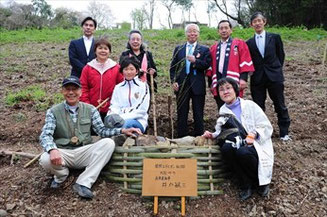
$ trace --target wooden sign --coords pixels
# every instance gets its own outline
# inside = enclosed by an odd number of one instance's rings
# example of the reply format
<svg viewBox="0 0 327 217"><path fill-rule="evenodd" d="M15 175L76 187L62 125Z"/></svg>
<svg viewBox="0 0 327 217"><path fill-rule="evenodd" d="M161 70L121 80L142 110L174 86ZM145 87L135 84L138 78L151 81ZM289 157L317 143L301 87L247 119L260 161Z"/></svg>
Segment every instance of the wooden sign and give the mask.
<svg viewBox="0 0 327 217"><path fill-rule="evenodd" d="M142 192L142 196L197 196L197 159L143 159L143 173Z"/></svg>

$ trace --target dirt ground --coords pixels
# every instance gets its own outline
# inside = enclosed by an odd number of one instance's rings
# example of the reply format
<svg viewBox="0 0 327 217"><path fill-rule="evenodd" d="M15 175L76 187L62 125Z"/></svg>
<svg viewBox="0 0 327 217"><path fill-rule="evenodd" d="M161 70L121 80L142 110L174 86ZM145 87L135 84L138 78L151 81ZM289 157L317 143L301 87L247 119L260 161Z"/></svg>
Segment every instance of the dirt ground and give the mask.
<svg viewBox="0 0 327 217"><path fill-rule="evenodd" d="M327 115L326 111L327 101L327 67L321 65L321 51L317 47L317 42L285 42L285 48L287 57L284 69L285 79L285 93L286 101L292 121L290 131L293 141L285 144L279 141L278 136L277 120L271 101L267 100L267 114L274 127L273 140L275 155L275 161L270 196L264 199L256 194L249 200L242 202L238 199L238 190L233 183L228 180L221 186L225 193L217 196L205 196L198 199L187 200L186 209L187 216L327 216ZM10 216L152 216L152 201L145 199L138 195L124 193L117 184L108 182L101 176L92 188L96 196L92 201L82 200L73 193L71 187L78 175L79 171L74 171L62 189L56 191L49 189L50 176L45 173L37 163L25 169L22 166L29 160L25 158L14 158L12 165L10 156L0 155L0 213L5 212ZM34 103L29 101L20 103L14 107L8 107L4 102L5 95L8 90L18 90L32 84L38 84L45 88L48 93L56 93L63 77L69 73L66 44L33 43L1 45L1 52L6 52L0 63L0 95L3 103L0 104L0 150L21 151L36 154L42 152L37 140L44 122L45 112L36 110ZM170 137L169 120L167 112L167 98L166 94L157 95L158 135ZM205 117L206 129L213 130L217 115L215 103L209 93L206 100ZM169 201L161 200L159 206L159 216L180 216L180 201ZM149 133L152 133L152 121L150 121ZM250 98L248 89L245 98ZM161 82L162 87L168 84ZM66 61L61 61L64 55Z"/></svg>

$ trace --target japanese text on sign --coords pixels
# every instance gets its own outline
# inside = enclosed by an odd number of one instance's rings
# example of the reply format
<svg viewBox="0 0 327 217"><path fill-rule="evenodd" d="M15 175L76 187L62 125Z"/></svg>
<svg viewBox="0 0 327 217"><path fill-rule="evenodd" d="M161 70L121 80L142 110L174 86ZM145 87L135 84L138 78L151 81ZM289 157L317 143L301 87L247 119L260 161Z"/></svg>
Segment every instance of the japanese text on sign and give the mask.
<svg viewBox="0 0 327 217"><path fill-rule="evenodd" d="M196 159L144 159L143 166L143 171L142 194L144 196L197 196L197 172Z"/></svg>

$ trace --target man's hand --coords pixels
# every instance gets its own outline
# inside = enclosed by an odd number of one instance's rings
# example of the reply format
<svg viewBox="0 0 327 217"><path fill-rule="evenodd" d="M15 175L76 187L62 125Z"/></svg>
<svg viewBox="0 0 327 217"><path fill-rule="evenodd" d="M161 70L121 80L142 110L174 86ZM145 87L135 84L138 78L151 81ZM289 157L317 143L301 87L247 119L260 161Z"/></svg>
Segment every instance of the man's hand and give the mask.
<svg viewBox="0 0 327 217"><path fill-rule="evenodd" d="M51 149L53 150L50 150L49 155L50 153L50 160L53 165L62 165L63 163L62 157L61 156L59 150L55 149Z"/></svg>
<svg viewBox="0 0 327 217"><path fill-rule="evenodd" d="M135 136L135 134L139 135L143 135L140 129L136 128L131 128L125 129L124 127L121 131L122 133L128 136Z"/></svg>
<svg viewBox="0 0 327 217"><path fill-rule="evenodd" d="M207 131L206 130L202 136L203 137L210 139L213 139L213 136L211 132Z"/></svg>
<svg viewBox="0 0 327 217"><path fill-rule="evenodd" d="M196 60L195 56L193 55L188 55L186 58L192 63L194 63Z"/></svg>
<svg viewBox="0 0 327 217"><path fill-rule="evenodd" d="M243 90L247 88L247 82L244 80L240 79L240 90Z"/></svg>
<svg viewBox="0 0 327 217"><path fill-rule="evenodd" d="M173 90L177 92L179 90L179 86L177 82L175 82L172 84Z"/></svg>

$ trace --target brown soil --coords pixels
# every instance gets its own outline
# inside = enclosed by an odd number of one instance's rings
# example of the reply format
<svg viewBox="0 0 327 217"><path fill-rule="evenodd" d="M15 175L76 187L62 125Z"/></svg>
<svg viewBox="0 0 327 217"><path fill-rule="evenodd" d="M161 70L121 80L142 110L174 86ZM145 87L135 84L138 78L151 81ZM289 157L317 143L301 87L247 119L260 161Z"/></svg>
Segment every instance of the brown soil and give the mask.
<svg viewBox="0 0 327 217"><path fill-rule="evenodd" d="M275 152L275 164L270 196L264 199L255 194L252 198L245 202L238 201L238 190L233 183L227 180L222 187L225 194L216 196L207 196L187 201L186 211L188 216L327 216L327 115L326 111L327 101L327 67L321 65L321 51L317 47L317 42L287 42L285 46L287 58L284 69L285 77L285 93L286 101L292 121L290 131L293 141L285 144L278 140L277 119L271 101L267 100L267 114L274 126L273 140ZM12 216L152 216L153 202L138 195L127 194L121 191L118 185L106 181L101 176L93 187L95 198L91 201L81 200L71 191L71 186L80 171L74 171L62 189L54 191L49 188L51 177L44 172L37 163L25 169L22 166L29 160L16 157L11 165L9 156L0 156L0 210L5 211ZM68 74L70 69L67 58L66 44L26 43L1 45L1 51L8 54L1 60L0 95L3 100L8 90L15 91L32 84L38 84L45 88L49 94L58 92L62 78ZM27 101L10 108L4 103L0 104L1 121L0 126L0 150L22 151L36 154L41 152L38 137L44 122L45 111L38 112L33 102ZM170 137L169 118L167 111L167 94L158 94L157 99L157 122L159 135ZM217 115L215 103L208 93L206 102L205 117L206 129L213 130ZM162 200L159 206L159 216L179 216L180 206L179 200L174 202ZM158 82L163 86L168 87L166 79L162 76ZM152 122L151 120L149 133L152 133ZM250 98L248 90L246 97Z"/></svg>

